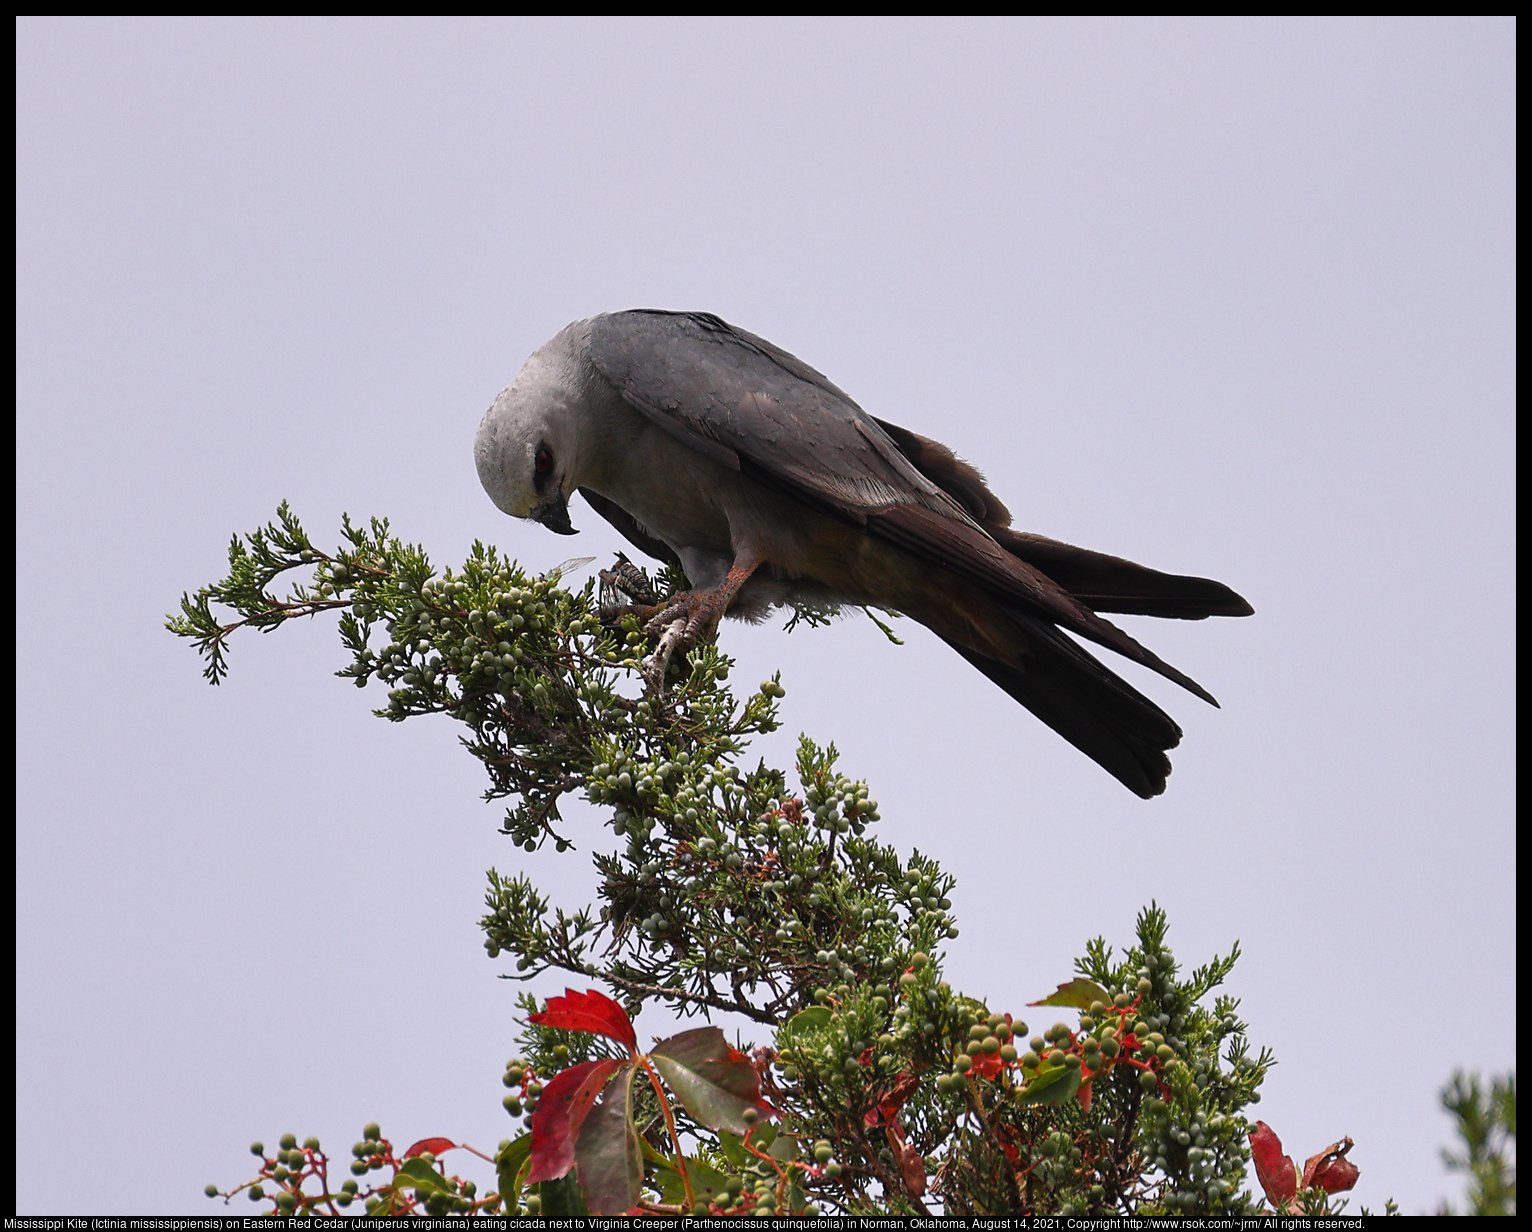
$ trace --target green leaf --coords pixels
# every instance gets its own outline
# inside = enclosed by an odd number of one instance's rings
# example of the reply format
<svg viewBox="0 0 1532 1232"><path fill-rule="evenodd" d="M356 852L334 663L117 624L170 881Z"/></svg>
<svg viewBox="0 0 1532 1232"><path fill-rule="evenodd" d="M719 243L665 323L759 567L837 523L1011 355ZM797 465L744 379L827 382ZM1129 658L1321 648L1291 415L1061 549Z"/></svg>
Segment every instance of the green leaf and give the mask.
<svg viewBox="0 0 1532 1232"><path fill-rule="evenodd" d="M742 1135L738 1135L721 1129L718 1133L718 1145L719 1149L729 1163L737 1168L745 1167L752 1159L750 1152L744 1147Z"/></svg>
<svg viewBox="0 0 1532 1232"><path fill-rule="evenodd" d="M585 1117L576 1147L576 1164L580 1185L592 1215L618 1215L628 1213L638 1201L643 1175L642 1153L638 1134L632 1120L632 1082L638 1066L625 1064L603 1091L601 1100Z"/></svg>
<svg viewBox="0 0 1532 1232"><path fill-rule="evenodd" d="M1064 1103L1076 1094L1081 1084L1081 1070L1066 1066L1056 1066L1039 1072L1019 1094L1019 1102L1023 1104L1052 1105Z"/></svg>
<svg viewBox="0 0 1532 1232"><path fill-rule="evenodd" d="M718 1133L718 1148L728 1162L737 1169L753 1164L756 1158L744 1145L743 1137L721 1129ZM776 1127L769 1123L758 1123L754 1128L750 1142L756 1149L770 1154L777 1137Z"/></svg>
<svg viewBox="0 0 1532 1232"><path fill-rule="evenodd" d="M405 1161L399 1168L394 1184L395 1189L413 1188L420 1192L456 1193L455 1186L423 1159L417 1157Z"/></svg>
<svg viewBox="0 0 1532 1232"><path fill-rule="evenodd" d="M511 1142L496 1158L497 1179L502 1201L502 1209L507 1213L513 1213L520 1194L521 1187L529 1166L532 1137L529 1131Z"/></svg>
<svg viewBox="0 0 1532 1232"><path fill-rule="evenodd" d="M727 1179L725 1174L698 1159L683 1157L683 1163L695 1200L709 1201L724 1193ZM645 1155L656 1164L656 1179L662 1191L662 1201L671 1204L679 1204L685 1201L685 1187L673 1161L661 1155L644 1141Z"/></svg>
<svg viewBox="0 0 1532 1232"><path fill-rule="evenodd" d="M1051 1006L1068 1007L1086 1010L1095 1001L1101 1001L1108 1005L1112 1003L1112 995L1092 981L1082 977L1058 986L1057 990L1048 997L1028 1004L1032 1006Z"/></svg>
<svg viewBox="0 0 1532 1232"><path fill-rule="evenodd" d="M587 1218L590 1213L575 1177L571 1175L557 1179L542 1181L539 1185L539 1194L541 1201L541 1214L543 1218Z"/></svg>
<svg viewBox="0 0 1532 1232"><path fill-rule="evenodd" d="M724 1129L743 1135L751 1126L741 1115L747 1106L769 1111L760 1096L758 1075L745 1056L729 1046L718 1027L704 1027L681 1033L658 1043L650 1054L650 1059L690 1114L699 1122L714 1130Z"/></svg>
<svg viewBox="0 0 1532 1232"><path fill-rule="evenodd" d="M833 1012L826 1006L814 1006L801 1011L788 1020L778 1031L779 1040L784 1043L795 1037L820 1031L826 1028L831 1022Z"/></svg>

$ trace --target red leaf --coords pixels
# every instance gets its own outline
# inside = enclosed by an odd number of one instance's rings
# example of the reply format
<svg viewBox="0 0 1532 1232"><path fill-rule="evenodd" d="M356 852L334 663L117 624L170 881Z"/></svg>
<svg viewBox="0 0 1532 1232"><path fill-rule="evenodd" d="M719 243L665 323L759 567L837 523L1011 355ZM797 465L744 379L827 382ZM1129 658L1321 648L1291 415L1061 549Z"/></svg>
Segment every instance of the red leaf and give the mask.
<svg viewBox="0 0 1532 1232"><path fill-rule="evenodd" d="M908 1071L901 1071L896 1077L894 1084L887 1093L881 1097L877 1106L879 1111L885 1118L893 1120L903 1105L918 1088L920 1080L917 1075Z"/></svg>
<svg viewBox="0 0 1532 1232"><path fill-rule="evenodd" d="M1264 1121L1258 1121L1249 1136L1257 1176L1274 1210L1284 1211L1295 1196L1297 1189L1297 1170L1292 1160L1283 1154L1280 1139Z"/></svg>
<svg viewBox="0 0 1532 1232"><path fill-rule="evenodd" d="M885 1128L886 1136L900 1167L905 1186L910 1195L918 1199L926 1193L927 1179L924 1158L919 1150L905 1141L903 1130L897 1119L891 1119Z"/></svg>
<svg viewBox="0 0 1532 1232"><path fill-rule="evenodd" d="M437 1155L452 1149L456 1149L457 1145L448 1139L439 1137L420 1140L409 1147L403 1154L402 1159L410 1159L427 1152Z"/></svg>
<svg viewBox="0 0 1532 1232"><path fill-rule="evenodd" d="M993 1054L982 1053L972 1058L972 1066L970 1072L979 1077L996 1081L1006 1064L998 1052Z"/></svg>
<svg viewBox="0 0 1532 1232"><path fill-rule="evenodd" d="M1306 1163L1303 1171L1302 1184L1304 1188L1318 1187L1332 1194L1353 1189L1359 1177L1359 1169L1345 1158L1354 1145L1348 1136L1309 1159Z"/></svg>
<svg viewBox="0 0 1532 1232"><path fill-rule="evenodd" d="M530 1169L524 1183L528 1185L565 1176L575 1164L575 1147L581 1126L600 1092L614 1073L625 1065L632 1064L616 1059L606 1059L576 1064L554 1076L545 1087L533 1117Z"/></svg>
<svg viewBox="0 0 1532 1232"><path fill-rule="evenodd" d="M567 988L564 997L549 997L546 1012L528 1015L530 1021L546 1027L581 1031L605 1036L623 1044L632 1052L636 1052L636 1035L630 1019L621 1005L593 989L583 994Z"/></svg>

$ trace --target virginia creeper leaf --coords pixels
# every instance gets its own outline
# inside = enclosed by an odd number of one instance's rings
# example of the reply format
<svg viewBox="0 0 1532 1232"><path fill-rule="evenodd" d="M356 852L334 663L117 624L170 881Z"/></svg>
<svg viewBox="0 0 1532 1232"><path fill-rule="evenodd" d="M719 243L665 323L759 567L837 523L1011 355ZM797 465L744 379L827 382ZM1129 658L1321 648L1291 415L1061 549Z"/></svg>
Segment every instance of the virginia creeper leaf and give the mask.
<svg viewBox="0 0 1532 1232"><path fill-rule="evenodd" d="M1079 1069L1066 1066L1057 1066L1040 1071L1019 1094L1019 1102L1023 1104L1051 1105L1064 1103L1075 1095L1081 1084L1081 1074Z"/></svg>
<svg viewBox="0 0 1532 1232"><path fill-rule="evenodd" d="M779 1030L779 1035L785 1039L793 1036L815 1032L822 1030L831 1023L832 1013L828 1007L814 1006L801 1011L788 1020Z"/></svg>
<svg viewBox="0 0 1532 1232"><path fill-rule="evenodd" d="M718 1132L719 1139L718 1146L727 1161L736 1168L744 1167L749 1163L752 1157L743 1144L743 1136L723 1130Z"/></svg>
<svg viewBox="0 0 1532 1232"><path fill-rule="evenodd" d="M410 1146L404 1153L402 1158L410 1159L426 1152L430 1152L436 1157L448 1150L456 1149L457 1145L450 1140L442 1137L436 1137L421 1140Z"/></svg>
<svg viewBox="0 0 1532 1232"><path fill-rule="evenodd" d="M402 1194L403 1189L412 1187L409 1182L400 1185L390 1184L376 1189L373 1194L380 1199L380 1205L371 1213L376 1216L385 1216L404 1212L409 1199Z"/></svg>
<svg viewBox="0 0 1532 1232"><path fill-rule="evenodd" d="M631 1053L636 1051L636 1035L631 1022L621 1005L593 989L582 994L567 988L564 997L549 997L546 1011L529 1015L530 1021L546 1027L581 1031L606 1036L624 1045Z"/></svg>
<svg viewBox="0 0 1532 1232"><path fill-rule="evenodd" d="M1095 1001L1101 1001L1109 1006L1112 1002L1112 996L1094 982L1084 978L1077 978L1067 983L1059 985L1056 991L1048 997L1028 1004L1032 1006L1055 1006L1087 1009Z"/></svg>
<svg viewBox="0 0 1532 1232"><path fill-rule="evenodd" d="M543 1218L586 1218L590 1214L575 1176L567 1176L562 1178L542 1181L539 1185L539 1194L541 1201L541 1213Z"/></svg>
<svg viewBox="0 0 1532 1232"><path fill-rule="evenodd" d="M613 1058L577 1064L555 1075L546 1086L539 1100L533 1118L531 1154L531 1168L525 1182L531 1184L563 1177L575 1165L576 1145L583 1124L601 1090L619 1068L630 1067L634 1064Z"/></svg>
<svg viewBox="0 0 1532 1232"><path fill-rule="evenodd" d="M502 1199L502 1209L509 1214L515 1211L524 1177L529 1168L532 1137L530 1133L525 1133L513 1141L503 1150L497 1154L496 1163L498 1190Z"/></svg>
<svg viewBox="0 0 1532 1232"><path fill-rule="evenodd" d="M992 1080L996 1080L1007 1064L998 1052L993 1054L980 1054L974 1058L970 1072L976 1076Z"/></svg>
<svg viewBox="0 0 1532 1232"><path fill-rule="evenodd" d="M1259 1181L1274 1209L1279 1212L1284 1212L1296 1194L1298 1177L1296 1168L1292 1160L1284 1154L1280 1140L1273 1130L1263 1121L1259 1121L1249 1135L1253 1161Z"/></svg>
<svg viewBox="0 0 1532 1232"><path fill-rule="evenodd" d="M760 1097L759 1076L744 1054L730 1047L718 1027L706 1027L684 1032L657 1043L649 1057L691 1116L712 1130L724 1130L743 1135L750 1127L741 1114L747 1106L771 1115L775 1110Z"/></svg>
<svg viewBox="0 0 1532 1232"><path fill-rule="evenodd" d="M1359 1177L1359 1169L1345 1158L1354 1145L1349 1136L1340 1141L1333 1143L1323 1151L1307 1159L1302 1176L1302 1188L1318 1187L1332 1194L1353 1189Z"/></svg>
<svg viewBox="0 0 1532 1232"><path fill-rule="evenodd" d="M618 1215L630 1212L638 1201L643 1175L642 1154L638 1135L632 1121L632 1082L638 1066L625 1063L603 1091L601 1102L591 1109L579 1131L576 1152L579 1182L588 1208L593 1215Z"/></svg>
<svg viewBox="0 0 1532 1232"><path fill-rule="evenodd" d="M899 1110L910 1097L918 1089L920 1082L918 1075L908 1071L901 1071L896 1077L892 1087L880 1097L876 1109L886 1120L895 1118Z"/></svg>
<svg viewBox="0 0 1532 1232"><path fill-rule="evenodd" d="M662 1201L669 1204L679 1204L685 1200L685 1188L680 1173L676 1170L674 1161L659 1153L642 1137L640 1141L645 1158L657 1166L655 1180L662 1190ZM695 1200L709 1201L725 1191L727 1175L698 1159L683 1157L683 1165L691 1183Z"/></svg>
<svg viewBox="0 0 1532 1232"><path fill-rule="evenodd" d="M927 1187L927 1178L924 1159L920 1151L906 1141L903 1128L895 1117L885 1124L885 1135L897 1161L908 1193L918 1199L925 1194Z"/></svg>
<svg viewBox="0 0 1532 1232"><path fill-rule="evenodd" d="M742 1168L754 1163L755 1157L744 1145L743 1136L721 1129L718 1133L718 1146L727 1161L736 1168ZM751 1145L760 1151L770 1154L777 1137L776 1127L768 1122L760 1122L754 1128L750 1137Z"/></svg>
<svg viewBox="0 0 1532 1232"><path fill-rule="evenodd" d="M414 1158L406 1161L401 1165L393 1183L395 1189L413 1188L419 1191L437 1191L449 1193L455 1192L454 1186L423 1159Z"/></svg>

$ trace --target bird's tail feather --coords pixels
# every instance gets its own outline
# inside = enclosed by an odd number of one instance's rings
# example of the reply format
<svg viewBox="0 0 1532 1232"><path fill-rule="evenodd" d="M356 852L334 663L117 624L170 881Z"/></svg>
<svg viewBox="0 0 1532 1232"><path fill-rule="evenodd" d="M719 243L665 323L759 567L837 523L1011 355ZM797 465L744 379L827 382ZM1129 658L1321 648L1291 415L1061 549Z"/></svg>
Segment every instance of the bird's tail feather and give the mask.
<svg viewBox="0 0 1532 1232"><path fill-rule="evenodd" d="M1254 613L1249 603L1226 585L1206 578L1164 573L1118 557L1083 549L1041 536L994 526L985 528L1003 548L1046 576L1093 611L1200 620L1210 616L1246 616Z"/></svg>
<svg viewBox="0 0 1532 1232"><path fill-rule="evenodd" d="M1165 751L1178 745L1182 730L1165 712L1050 623L1011 609L1008 613L1025 631L1028 650L1020 667L986 657L950 639L944 639L968 661L1033 714L1137 794L1146 799L1164 792L1171 766Z"/></svg>
<svg viewBox="0 0 1532 1232"><path fill-rule="evenodd" d="M942 444L883 420L876 421L907 459L924 476L948 494L1007 551L1055 583L1094 612L1108 612L1185 619L1202 619L1212 616L1248 616L1254 610L1244 598L1222 583L1199 577L1167 574L1121 558L1077 547L1039 535L1012 531L1010 513L989 489L981 474Z"/></svg>

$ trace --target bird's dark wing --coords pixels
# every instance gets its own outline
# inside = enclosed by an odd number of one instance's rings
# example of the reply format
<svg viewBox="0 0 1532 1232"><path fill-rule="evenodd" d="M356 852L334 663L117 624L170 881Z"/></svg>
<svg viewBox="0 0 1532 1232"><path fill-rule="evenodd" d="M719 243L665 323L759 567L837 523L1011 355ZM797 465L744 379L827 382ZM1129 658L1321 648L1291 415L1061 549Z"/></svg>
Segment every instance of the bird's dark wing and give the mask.
<svg viewBox="0 0 1532 1232"><path fill-rule="evenodd" d="M735 469L744 469L838 514L862 523L867 513L909 502L922 503L962 517L951 498L916 470L872 418L824 376L785 351L710 314L635 310L599 316L592 321L590 348L595 365L628 402L658 426L691 447Z"/></svg>
<svg viewBox="0 0 1532 1232"><path fill-rule="evenodd" d="M1141 797L1150 798L1164 792L1171 765L1165 751L1178 746L1182 731L1166 713L1049 622L1019 613L1012 615L1027 634L1029 649L1024 670L986 657L950 639L944 639L971 664L1032 713Z"/></svg>
<svg viewBox="0 0 1532 1232"><path fill-rule="evenodd" d="M1163 573L1121 558L1080 548L1041 536L1012 530L1010 513L988 488L981 474L942 444L881 419L878 423L916 469L955 499L1001 546L1053 581L1092 610L1199 620L1213 615L1242 616L1254 614L1250 604L1230 588L1212 579Z"/></svg>
<svg viewBox="0 0 1532 1232"><path fill-rule="evenodd" d="M965 574L991 592L1154 670L1215 705L1207 691L1103 618L1021 557L1003 549L973 516L990 512L969 489L951 493L916 467L887 430L825 377L789 353L710 314L636 310L593 318L589 346L595 367L629 403L666 432L700 452L814 506L855 523L920 557Z"/></svg>

